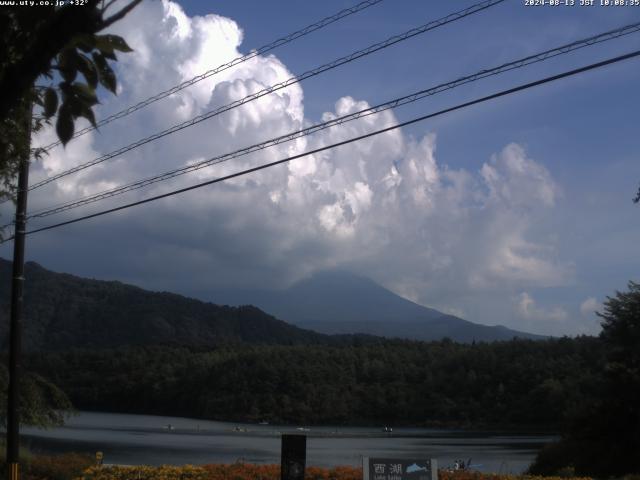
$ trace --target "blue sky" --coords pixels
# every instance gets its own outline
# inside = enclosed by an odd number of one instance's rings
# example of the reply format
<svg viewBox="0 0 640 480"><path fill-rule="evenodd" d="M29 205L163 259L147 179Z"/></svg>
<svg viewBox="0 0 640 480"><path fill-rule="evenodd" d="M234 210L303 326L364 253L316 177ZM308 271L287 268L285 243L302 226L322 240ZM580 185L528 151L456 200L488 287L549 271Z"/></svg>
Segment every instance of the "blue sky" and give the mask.
<svg viewBox="0 0 640 480"><path fill-rule="evenodd" d="M640 101L640 62L632 60L416 124L374 146L373 152L336 153L313 173L290 170L287 178L274 173L251 184L219 188L227 197L189 197L112 218L31 236L28 257L56 270L94 277L126 281L150 288L208 297L204 292L229 285L245 288L286 284L326 268L346 268L369 277L411 299L484 324L501 324L537 333L565 334L598 333L597 319L592 313L615 289L624 289L628 280L639 280L640 206L631 203L640 182L640 139L636 112ZM297 125L317 122L344 97L373 104L630 23L640 21L640 7L525 6L523 1L509 1L304 82L296 94L256 112L245 110L195 129L192 137L172 139L114 163L111 168L50 190L50 198L64 200L149 173L177 161L160 158L165 150L185 153L178 163L200 158L213 150L236 147ZM169 3L146 4L115 29L137 50L119 65L122 89L117 99L104 96L102 116L184 79L194 66L205 69L264 44L351 5L350 1L184 1L177 2L194 33L171 37ZM269 78L284 79L474 3L465 1L386 1L272 52L273 56L237 75L214 81L192 98L191 111L200 112L236 95L239 82L268 86ZM404 120L549 75L640 48L640 34L635 34L450 91L397 110L392 118L381 118L380 125ZM157 108L80 142L53 154L41 171L35 166L36 178L121 144L127 135L149 134L180 111ZM197 30L195 18L211 14L232 19L237 26L224 31L243 32L240 46L212 32L221 22L210 17L209 30ZM374 179L396 164L404 183L414 189L392 194L377 189ZM275 209L248 213L247 209L272 199ZM424 193L423 204L411 203L410 192ZM46 205L47 197L35 197L33 205ZM192 216L202 206L206 220ZM212 143L194 147L209 134ZM350 163L363 162L359 174ZM129 166L132 158L146 167ZM194 56L191 64L177 56ZM354 217L335 217L337 210ZM278 107L287 113L278 121Z"/></svg>

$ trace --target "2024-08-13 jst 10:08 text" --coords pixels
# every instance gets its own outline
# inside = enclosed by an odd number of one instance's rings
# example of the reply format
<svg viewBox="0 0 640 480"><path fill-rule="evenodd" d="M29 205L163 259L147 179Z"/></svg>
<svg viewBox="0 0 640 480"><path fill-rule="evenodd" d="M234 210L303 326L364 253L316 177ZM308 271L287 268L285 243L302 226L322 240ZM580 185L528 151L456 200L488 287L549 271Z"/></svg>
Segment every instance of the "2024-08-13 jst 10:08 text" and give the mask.
<svg viewBox="0 0 640 480"><path fill-rule="evenodd" d="M565 6L569 7L576 6L590 7L599 6L623 6L640 7L640 0L524 0L524 6L543 6L560 7Z"/></svg>

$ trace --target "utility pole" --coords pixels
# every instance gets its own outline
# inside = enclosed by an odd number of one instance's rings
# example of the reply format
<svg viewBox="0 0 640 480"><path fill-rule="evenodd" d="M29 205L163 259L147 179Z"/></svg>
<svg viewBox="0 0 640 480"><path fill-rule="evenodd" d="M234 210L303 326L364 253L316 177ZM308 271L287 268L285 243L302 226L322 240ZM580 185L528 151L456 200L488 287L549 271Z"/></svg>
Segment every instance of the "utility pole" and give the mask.
<svg viewBox="0 0 640 480"><path fill-rule="evenodd" d="M26 151L20 160L18 179L15 226L11 296L9 362L9 377L7 411L7 422L6 455L9 480L19 480L19 402L20 366L24 274L25 238L29 167L31 124L31 107L27 107L25 112L26 132Z"/></svg>

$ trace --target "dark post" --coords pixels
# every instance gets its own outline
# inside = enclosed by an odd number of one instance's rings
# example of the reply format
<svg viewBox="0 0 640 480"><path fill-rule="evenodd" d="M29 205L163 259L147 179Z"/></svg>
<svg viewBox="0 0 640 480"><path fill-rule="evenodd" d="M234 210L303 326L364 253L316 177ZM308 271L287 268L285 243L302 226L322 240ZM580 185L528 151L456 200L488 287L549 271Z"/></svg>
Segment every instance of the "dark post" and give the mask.
<svg viewBox="0 0 640 480"><path fill-rule="evenodd" d="M23 295L25 236L28 184L30 143L26 144L26 153L21 160L19 169L15 223L13 265L11 295L9 360L9 377L7 411L7 434L6 455L9 480L19 480L19 385ZM27 123L27 142L30 142L31 109L27 109Z"/></svg>
<svg viewBox="0 0 640 480"><path fill-rule="evenodd" d="M281 480L304 480L305 467L306 463L306 435L295 435L283 434L281 446Z"/></svg>

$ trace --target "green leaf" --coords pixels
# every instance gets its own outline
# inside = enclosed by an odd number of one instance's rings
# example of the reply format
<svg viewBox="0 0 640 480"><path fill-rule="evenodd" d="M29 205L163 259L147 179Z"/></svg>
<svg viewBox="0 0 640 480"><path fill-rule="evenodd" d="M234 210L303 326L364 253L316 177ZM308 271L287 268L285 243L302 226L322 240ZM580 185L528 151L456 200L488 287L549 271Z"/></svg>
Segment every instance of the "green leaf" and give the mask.
<svg viewBox="0 0 640 480"><path fill-rule="evenodd" d="M81 99L84 103L90 106L97 104L98 100L94 89L85 84L78 82L72 83L72 88L75 95Z"/></svg>
<svg viewBox="0 0 640 480"><path fill-rule="evenodd" d="M74 123L73 119L72 114L69 108L64 108L67 106L63 104L63 106L60 110L56 124L56 131L60 140L64 146L73 137L74 129Z"/></svg>
<svg viewBox="0 0 640 480"><path fill-rule="evenodd" d="M91 123L94 128L97 128L95 116L93 110L89 107L85 106L85 108L81 109L79 116L81 116L87 119Z"/></svg>
<svg viewBox="0 0 640 480"><path fill-rule="evenodd" d="M84 55L80 54L79 57L81 61L78 66L78 68L85 78L87 80L87 84L93 89L97 88L98 82L98 71L96 66L93 61Z"/></svg>
<svg viewBox="0 0 640 480"><path fill-rule="evenodd" d="M94 62L98 68L99 78L101 84L113 93L116 94L116 90L117 84L116 77L112 69L111 69L103 55L95 53L92 54Z"/></svg>
<svg viewBox="0 0 640 480"><path fill-rule="evenodd" d="M99 50L103 55L105 52L112 53L114 48L110 41L108 39L106 35L95 35L95 48Z"/></svg>
<svg viewBox="0 0 640 480"><path fill-rule="evenodd" d="M115 61L117 61L117 57L114 51L101 51L102 55L106 58Z"/></svg>
<svg viewBox="0 0 640 480"><path fill-rule="evenodd" d="M80 34L75 36L71 42L71 46L77 48L86 53L90 53L96 46L96 40L94 35L88 34Z"/></svg>
<svg viewBox="0 0 640 480"><path fill-rule="evenodd" d="M61 100L62 98L61 104L64 105L67 101L67 99L75 95L75 94L72 88L72 84L69 82L63 81L58 84L59 89L61 93Z"/></svg>
<svg viewBox="0 0 640 480"><path fill-rule="evenodd" d="M45 91L44 98L44 114L47 119L52 117L56 113L58 105L58 96L56 92L53 88L49 88Z"/></svg>
<svg viewBox="0 0 640 480"><path fill-rule="evenodd" d="M72 49L68 48L65 48L59 53L57 61L58 67L60 70L69 69L71 65L70 65L72 60L71 55Z"/></svg>
<svg viewBox="0 0 640 480"><path fill-rule="evenodd" d="M77 74L78 66L78 55L74 48L66 48L61 51L58 57L58 68L64 80L68 82L73 82Z"/></svg>
<svg viewBox="0 0 640 480"><path fill-rule="evenodd" d="M62 76L65 81L69 82L73 82L75 79L77 74L77 70L73 69L60 69L61 76Z"/></svg>
<svg viewBox="0 0 640 480"><path fill-rule="evenodd" d="M95 35L96 42L95 43L95 47L103 52L107 52L111 53L115 50L126 52L130 52L134 51L131 49L123 38L115 35Z"/></svg>
<svg viewBox="0 0 640 480"><path fill-rule="evenodd" d="M115 75L111 68L107 67L102 73L101 71L100 80L103 85L113 93L116 94L117 84L116 76Z"/></svg>
<svg viewBox="0 0 640 480"><path fill-rule="evenodd" d="M69 98L67 102L65 102L64 106L69 109L72 117L74 119L82 115L82 111L84 107L83 103L78 97L74 96Z"/></svg>
<svg viewBox="0 0 640 480"><path fill-rule="evenodd" d="M92 52L92 58L94 63L97 68L98 72L99 72L106 66L108 66L106 60L102 54L94 52L93 54Z"/></svg>
<svg viewBox="0 0 640 480"><path fill-rule="evenodd" d="M127 53L129 52L133 52L133 50L126 42L122 37L113 35L115 36L109 36L111 37L111 41L114 47L112 47L116 50Z"/></svg>
<svg viewBox="0 0 640 480"><path fill-rule="evenodd" d="M68 108L71 115L74 120L79 117L83 117L90 121L93 126L96 127L95 115L91 108L91 106L86 103L84 103L82 99L78 97L73 97L64 105Z"/></svg>

